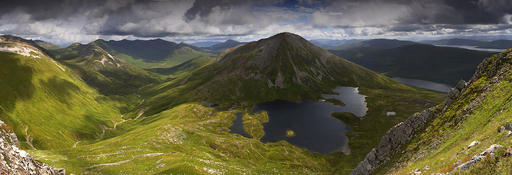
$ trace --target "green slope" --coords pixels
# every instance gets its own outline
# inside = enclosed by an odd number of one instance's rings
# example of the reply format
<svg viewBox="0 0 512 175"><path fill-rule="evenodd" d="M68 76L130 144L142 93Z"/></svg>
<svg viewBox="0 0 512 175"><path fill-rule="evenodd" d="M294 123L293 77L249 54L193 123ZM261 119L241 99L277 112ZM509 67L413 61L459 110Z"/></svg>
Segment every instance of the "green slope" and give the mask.
<svg viewBox="0 0 512 175"><path fill-rule="evenodd" d="M204 66L212 63L216 61L215 60L211 58L205 57L199 57L184 62L178 65L168 68L160 68L148 69L148 71L158 73L158 74L169 75L173 77L178 77L181 75L189 73Z"/></svg>
<svg viewBox="0 0 512 175"><path fill-rule="evenodd" d="M511 100L512 94L512 85L510 81L512 77L512 49L505 52L492 56L481 63L469 84L451 104L446 104L446 109L436 115L432 122L428 123L424 130L413 135L412 140L402 148L404 154L396 154L390 163L380 169L379 173L406 174L417 169L427 174L436 173L471 174L511 174L512 158L504 153L512 151L512 145L506 131L498 132L499 127L512 120ZM482 161L478 161L463 171L452 171L458 166L468 161L474 156L479 154L494 144L502 145L493 156L486 154ZM467 147L475 140L481 143L469 148ZM438 109L443 109L445 104L440 104ZM428 170L423 167L429 166Z"/></svg>
<svg viewBox="0 0 512 175"><path fill-rule="evenodd" d="M284 33L262 40L246 44L229 52L220 55L219 61L203 68L186 77L153 89L158 95L148 101L151 112L157 112L168 107L190 100L199 101L206 100L227 107L233 105L249 106L259 102L281 99L295 101L305 98L316 99L323 93L329 93L336 85L353 86L376 89L385 88L394 88L408 90L412 89L346 60L337 57L320 48L313 45L299 36L288 33Z"/></svg>
<svg viewBox="0 0 512 175"><path fill-rule="evenodd" d="M182 43L178 44L160 39L155 40L132 40L111 41L97 40L92 43L97 45L114 56L118 57L135 66L145 69L168 68L178 65L192 59L200 57L210 57L214 55L206 51L206 50Z"/></svg>
<svg viewBox="0 0 512 175"><path fill-rule="evenodd" d="M66 48L51 50L52 55L54 55L57 60L69 67L74 71L86 82L91 86L97 88L102 94L109 95L126 95L135 93L142 87L150 84L159 82L159 77L132 65L110 54L94 43L85 45L79 44L74 44Z"/></svg>
<svg viewBox="0 0 512 175"><path fill-rule="evenodd" d="M120 117L120 113L116 108L119 104L110 101L83 82L65 66L59 64L32 45L15 41L0 42L0 47L20 47L32 49L31 56L25 56L18 54L6 52L0 52L0 95L2 99L0 103L0 119L12 127L22 143L23 148L52 149L72 147L75 142L81 140L85 142L98 139L102 125L109 125L109 120Z"/></svg>
<svg viewBox="0 0 512 175"><path fill-rule="evenodd" d="M411 88L338 57L334 56L293 34L285 33L273 38L265 39L221 54L217 62L203 65L196 69L192 61L189 66L176 67L184 72L176 75L176 79L158 85L139 88L141 103L133 104L139 97L114 101L104 96L81 80L82 74L73 65L88 68L88 72L98 73L105 77L110 78L101 72L107 66L117 67L118 59L110 59L105 51L94 47L90 49L70 49L60 55L59 61L67 64L61 66L67 71L61 71L49 57L44 61L7 53L20 61L3 62L10 72L2 72L0 80L18 82L4 87L7 91L14 89L21 91L9 99L10 103L1 104L7 112L1 113L1 119L13 126L22 141L29 135L36 148L28 151L37 158L54 166L66 168L67 173L82 174L206 174L220 172L227 174L346 174L375 145L387 129L429 104L439 102L442 94ZM262 123L269 121L266 113L254 114L249 113L251 105L259 102L276 99L294 100L304 98L317 98L319 94L329 92L337 85L358 86L361 93L367 95L368 115L361 120L340 114L335 115L353 128L349 136L352 154L333 153L328 155L314 154L283 141L275 143L263 143L258 140L264 135ZM58 80L44 79L53 83L37 84L34 89L24 82L10 76L31 72L27 70L31 70L47 77L57 76ZM247 138L228 132L237 111L243 113L244 129L254 138ZM204 99L226 106L233 104L238 108L230 111L213 112L217 110L199 105ZM390 118L385 116L385 111L397 111L397 116ZM26 124L29 128L28 134L23 132ZM63 84L60 78L70 82ZM86 45L72 45L81 48Z"/></svg>

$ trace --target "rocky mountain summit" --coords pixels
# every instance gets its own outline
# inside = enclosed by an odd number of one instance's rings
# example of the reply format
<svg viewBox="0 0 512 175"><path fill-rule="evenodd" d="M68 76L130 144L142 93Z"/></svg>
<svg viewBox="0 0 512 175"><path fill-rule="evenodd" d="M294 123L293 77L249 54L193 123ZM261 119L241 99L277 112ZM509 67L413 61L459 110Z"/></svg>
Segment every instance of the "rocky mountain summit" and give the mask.
<svg viewBox="0 0 512 175"><path fill-rule="evenodd" d="M64 175L66 170L56 168L36 160L26 152L18 148L19 142L15 134L7 130L8 126L0 120L0 174L20 174L43 175Z"/></svg>

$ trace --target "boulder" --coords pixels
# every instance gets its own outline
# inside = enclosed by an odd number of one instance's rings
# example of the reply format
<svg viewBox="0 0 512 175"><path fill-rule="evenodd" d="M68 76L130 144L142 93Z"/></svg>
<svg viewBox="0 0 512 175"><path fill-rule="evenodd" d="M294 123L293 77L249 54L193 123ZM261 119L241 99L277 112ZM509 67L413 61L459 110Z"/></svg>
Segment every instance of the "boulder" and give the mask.
<svg viewBox="0 0 512 175"><path fill-rule="evenodd" d="M498 129L498 133L500 133L505 130L505 127L504 126L500 126Z"/></svg>
<svg viewBox="0 0 512 175"><path fill-rule="evenodd" d="M460 90L456 89L457 88L453 88L449 91L448 96L450 99L456 99L460 93Z"/></svg>
<svg viewBox="0 0 512 175"><path fill-rule="evenodd" d="M11 137L15 137L14 133L9 133L3 129L3 122L1 122L0 125L0 174L29 174L52 175L65 175L65 169L58 169L43 163L37 161L25 151L18 148L14 140L18 140Z"/></svg>
<svg viewBox="0 0 512 175"><path fill-rule="evenodd" d="M470 143L466 148L467 149L469 149L481 143L478 141L474 141Z"/></svg>
<svg viewBox="0 0 512 175"><path fill-rule="evenodd" d="M455 88L459 90L460 91L461 91L465 88L466 84L467 83L463 80L461 80L456 84Z"/></svg>
<svg viewBox="0 0 512 175"><path fill-rule="evenodd" d="M504 126L506 130L512 131L512 127L510 123L511 122L506 122L505 126Z"/></svg>

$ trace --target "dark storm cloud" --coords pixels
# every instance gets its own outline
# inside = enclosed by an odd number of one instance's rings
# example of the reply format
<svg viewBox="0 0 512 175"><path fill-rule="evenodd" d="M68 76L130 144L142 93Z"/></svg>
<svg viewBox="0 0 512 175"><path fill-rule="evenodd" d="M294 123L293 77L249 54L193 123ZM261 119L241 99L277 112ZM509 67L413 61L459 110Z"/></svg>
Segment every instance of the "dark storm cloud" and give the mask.
<svg viewBox="0 0 512 175"><path fill-rule="evenodd" d="M326 0L322 1L306 0L268 0L252 1L230 0L103 0L2 0L0 4L0 33L11 34L41 36L55 40L70 41L85 41L102 37L134 37L138 38L153 37L183 38L190 37L232 37L245 38L267 36L280 31L298 32L307 37L398 35L430 32L435 33L472 33L492 32L511 33L512 17L512 0Z"/></svg>

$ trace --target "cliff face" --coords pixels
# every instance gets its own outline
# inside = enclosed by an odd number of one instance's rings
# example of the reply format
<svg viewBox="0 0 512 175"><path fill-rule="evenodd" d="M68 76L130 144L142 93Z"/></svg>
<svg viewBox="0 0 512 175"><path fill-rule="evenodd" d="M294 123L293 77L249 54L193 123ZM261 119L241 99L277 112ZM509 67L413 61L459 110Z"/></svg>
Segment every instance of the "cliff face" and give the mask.
<svg viewBox="0 0 512 175"><path fill-rule="evenodd" d="M65 169L60 169L54 168L48 165L35 160L26 152L18 148L19 143L15 134L8 131L4 129L9 127L0 120L0 174L10 174L8 175L14 174L18 175L22 174L39 175L65 175Z"/></svg>
<svg viewBox="0 0 512 175"><path fill-rule="evenodd" d="M461 91L463 91L466 85L465 81L460 81L457 85L457 87L452 89L449 93L445 101L444 105L440 105L429 108L421 112L413 114L410 118L403 122L398 124L389 130L381 140L378 146L371 150L352 172L353 175L362 175L371 174L382 165L388 162L394 154L401 152L401 147L409 142L413 137L415 133L421 132L430 121L438 114L443 112L450 103L459 96Z"/></svg>
<svg viewBox="0 0 512 175"><path fill-rule="evenodd" d="M512 150L509 139L512 135L512 131L504 132L509 125L512 101L512 49L486 59L479 65L475 73L469 82L460 81L449 93L444 103L415 114L405 121L390 129L382 139L379 145L369 152L363 161L352 171L353 175L378 174L384 173L389 174L423 173L427 174L450 173L463 170L468 171L472 174L481 174L482 169L493 174L500 174L511 171L505 167L509 167L512 160L508 158ZM505 149L506 154L487 154L489 148L493 148L492 153L499 149ZM496 156L494 161L480 161L485 159L490 160L485 157ZM508 157L503 161L497 161L503 157Z"/></svg>

